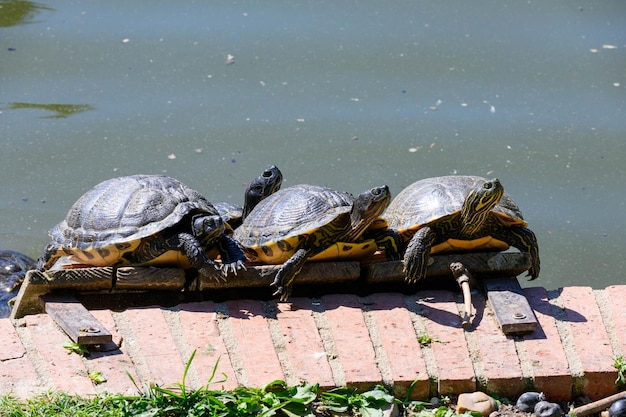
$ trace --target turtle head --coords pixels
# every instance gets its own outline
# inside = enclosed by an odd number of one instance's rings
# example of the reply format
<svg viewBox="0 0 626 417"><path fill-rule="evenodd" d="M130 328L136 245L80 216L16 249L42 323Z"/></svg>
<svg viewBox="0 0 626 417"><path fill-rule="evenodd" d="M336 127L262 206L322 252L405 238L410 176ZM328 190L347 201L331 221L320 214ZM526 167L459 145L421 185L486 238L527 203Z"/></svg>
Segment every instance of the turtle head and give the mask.
<svg viewBox="0 0 626 417"><path fill-rule="evenodd" d="M391 195L388 185L382 186L373 188L360 194L354 201L350 216L353 233L357 237L367 229L372 222L382 214L389 204L391 200Z"/></svg>
<svg viewBox="0 0 626 417"><path fill-rule="evenodd" d="M263 171L263 173L249 184L246 190L244 200L244 205L242 217L245 219L247 216L258 203L267 197L280 189L282 182L282 173L276 166L272 166Z"/></svg>
<svg viewBox="0 0 626 417"><path fill-rule="evenodd" d="M463 223L463 234L471 235L482 227L489 214L495 207L504 193L504 189L499 180L497 179L488 180L472 189L468 193L466 197L462 208L461 215Z"/></svg>
<svg viewBox="0 0 626 417"><path fill-rule="evenodd" d="M204 213L193 215L191 225L192 229L192 233L198 240L204 244L207 244L215 241L221 237L225 230L225 224L220 215L211 215Z"/></svg>

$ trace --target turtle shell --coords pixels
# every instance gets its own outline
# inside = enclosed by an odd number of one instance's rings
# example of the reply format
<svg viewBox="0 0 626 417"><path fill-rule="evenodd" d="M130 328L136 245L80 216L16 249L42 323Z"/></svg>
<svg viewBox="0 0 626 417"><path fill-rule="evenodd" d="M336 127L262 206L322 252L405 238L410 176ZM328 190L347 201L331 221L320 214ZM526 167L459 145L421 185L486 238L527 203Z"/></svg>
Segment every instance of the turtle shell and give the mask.
<svg viewBox="0 0 626 417"><path fill-rule="evenodd" d="M8 317L11 311L11 307L8 302L15 297L25 277L28 270L33 269L35 265L35 261L31 258L21 253L9 250L0 250L0 318Z"/></svg>
<svg viewBox="0 0 626 417"><path fill-rule="evenodd" d="M299 245L300 241L315 233L322 227L349 216L354 199L351 194L320 186L301 184L280 190L259 203L251 212L242 225L235 230L234 236L243 246L251 261L272 264L281 264L288 260L295 252Z"/></svg>
<svg viewBox="0 0 626 417"><path fill-rule="evenodd" d="M452 217L460 214L463 204L468 193L489 180L478 176L443 176L420 180L403 189L392 201L383 216L388 223L388 227L397 231L402 235L405 241L409 241L416 231L426 225L449 221ZM486 236L478 239L466 241L449 239L441 246L433 246L432 253L449 250L489 249L506 250L510 245ZM491 212L505 225L526 227L527 225L518 206L508 193L504 192L498 203Z"/></svg>
<svg viewBox="0 0 626 417"><path fill-rule="evenodd" d="M124 254L135 249L143 239L156 235L168 228L176 226L187 215L195 212L216 216L216 233L220 235L225 231L225 227L213 205L199 193L171 177L155 175L136 175L110 179L100 183L87 192L74 203L64 220L50 230L50 236L65 254L71 254L74 260L95 266L106 266L118 263ZM180 251L164 256L157 260L145 259L146 263L168 263L179 264Z"/></svg>
<svg viewBox="0 0 626 417"><path fill-rule="evenodd" d="M219 202L214 204L215 208L223 219L227 223L234 229L240 225L244 210L243 206L234 203L226 202Z"/></svg>

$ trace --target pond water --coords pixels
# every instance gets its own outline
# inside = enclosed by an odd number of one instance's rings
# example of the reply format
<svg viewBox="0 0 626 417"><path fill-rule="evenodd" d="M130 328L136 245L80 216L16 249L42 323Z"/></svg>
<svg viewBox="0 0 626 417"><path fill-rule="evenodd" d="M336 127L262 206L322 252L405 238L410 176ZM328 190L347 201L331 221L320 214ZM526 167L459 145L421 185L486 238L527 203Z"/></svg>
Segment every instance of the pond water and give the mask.
<svg viewBox="0 0 626 417"><path fill-rule="evenodd" d="M272 163L282 168L285 186L301 183L321 184L356 193L375 185L388 184L394 194L417 179L454 173L498 177L518 203L539 240L543 272L531 284L552 289L567 285L604 286L624 283L626 236L626 121L626 4L622 0L606 1L400 1L155 1L114 2L60 1L39 2L0 0L0 248L18 250L37 258L48 241L47 230L62 219L73 202L96 183L112 177L140 173L165 173L204 193L212 201L242 202L244 185Z"/></svg>

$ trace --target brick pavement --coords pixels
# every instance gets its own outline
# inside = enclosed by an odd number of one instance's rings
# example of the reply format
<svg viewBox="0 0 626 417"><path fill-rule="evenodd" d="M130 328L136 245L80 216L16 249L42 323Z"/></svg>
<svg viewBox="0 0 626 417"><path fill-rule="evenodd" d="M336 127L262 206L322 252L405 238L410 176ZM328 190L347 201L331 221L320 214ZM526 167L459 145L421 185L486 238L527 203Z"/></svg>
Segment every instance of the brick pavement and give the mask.
<svg viewBox="0 0 626 417"><path fill-rule="evenodd" d="M472 294L476 312L471 329L463 330L458 314L463 305L459 293L447 291L421 291L414 294L378 293L363 297L347 294L324 295L320 298L294 298L288 303L253 300L235 300L219 303L211 301L188 303L169 308L155 306L128 309L120 312L97 310L92 313L112 332L116 346L108 352L92 352L87 358L68 353L61 345L69 339L46 314L32 315L12 322L8 319L0 319L0 394L12 393L25 398L51 389L88 396L100 392L136 393L137 389L129 376L140 386L152 382L168 386L179 382L191 353L196 351L188 373L188 384L195 387L206 384L214 373L210 387L230 389L238 385L261 386L280 378L293 386L303 380L328 388L347 385L361 390L382 382L400 397L405 396L410 384L415 381L412 398L424 399L437 394L451 394L479 390L511 397L530 389L538 389L554 400L568 400L584 391L593 400L615 393L616 370L611 356L626 354L626 293L626 286L613 286L600 290L573 286L549 292L539 287L524 290L540 324L535 332L519 336L506 336L499 330L491 309L480 293ZM100 371L108 381L96 386L87 375L92 371ZM420 345L417 338L428 335L432 343Z"/></svg>

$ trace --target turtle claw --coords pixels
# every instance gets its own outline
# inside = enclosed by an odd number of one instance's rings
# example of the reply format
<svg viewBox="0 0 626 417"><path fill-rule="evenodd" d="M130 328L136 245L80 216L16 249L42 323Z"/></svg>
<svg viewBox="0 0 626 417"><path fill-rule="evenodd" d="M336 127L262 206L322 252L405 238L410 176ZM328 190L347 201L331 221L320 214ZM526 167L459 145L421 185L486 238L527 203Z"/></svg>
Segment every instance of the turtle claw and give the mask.
<svg viewBox="0 0 626 417"><path fill-rule="evenodd" d="M247 269L243 261L239 260L238 261L226 264L223 264L221 268L222 270L223 275L226 276L231 273L235 275L236 276L238 271L242 269L246 272Z"/></svg>
<svg viewBox="0 0 626 417"><path fill-rule="evenodd" d="M272 296L279 296L279 301L282 302L286 302L288 299L291 293L291 286L283 286L280 280L275 279L270 285L272 287L276 287L276 291L273 292Z"/></svg>
<svg viewBox="0 0 626 417"><path fill-rule="evenodd" d="M282 288L282 285L278 285L281 283L281 280L280 280L277 275L272 282L271 281L270 286L280 288ZM275 293L274 295L276 295Z"/></svg>
<svg viewBox="0 0 626 417"><path fill-rule="evenodd" d="M285 289L284 287L280 286L278 286L276 291L271 295L275 296L279 296L279 300L280 302L284 302L288 301L289 295L290 297L291 292L290 288Z"/></svg>

